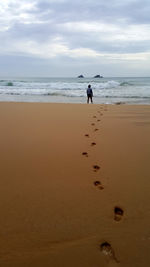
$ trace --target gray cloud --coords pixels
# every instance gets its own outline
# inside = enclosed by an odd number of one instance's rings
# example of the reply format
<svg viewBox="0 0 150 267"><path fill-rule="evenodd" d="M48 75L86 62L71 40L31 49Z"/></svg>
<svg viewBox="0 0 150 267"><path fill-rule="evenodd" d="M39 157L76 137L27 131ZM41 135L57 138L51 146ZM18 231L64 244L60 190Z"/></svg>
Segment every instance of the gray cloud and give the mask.
<svg viewBox="0 0 150 267"><path fill-rule="evenodd" d="M16 68L19 72L22 65L22 72L26 71L24 66L34 66L34 70L36 70L38 75L41 65L41 73L45 66L55 66L56 70L62 71L65 76L67 71L74 73L76 69L83 67L90 69L108 64L108 73L111 73L111 65L120 64L126 69L130 69L131 65L134 67L137 62L141 62L140 66L149 66L150 52L150 19L149 15L150 11L150 4L148 0L112 0L108 1L100 0L75 1L69 0L32 0L28 1L22 0L6 0L0 4L0 47L1 67L5 56L8 63L13 57L17 61Z"/></svg>

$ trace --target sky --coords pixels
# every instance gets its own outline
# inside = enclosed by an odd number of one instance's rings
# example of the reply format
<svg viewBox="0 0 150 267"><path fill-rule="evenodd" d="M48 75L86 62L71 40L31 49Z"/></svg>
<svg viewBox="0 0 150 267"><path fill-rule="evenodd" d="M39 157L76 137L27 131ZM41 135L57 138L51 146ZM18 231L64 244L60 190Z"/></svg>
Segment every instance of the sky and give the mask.
<svg viewBox="0 0 150 267"><path fill-rule="evenodd" d="M90 77L99 74L107 77L150 76L150 0L64 0L0 0L0 76L13 76L70 77L75 77L82 74L86 77Z"/></svg>

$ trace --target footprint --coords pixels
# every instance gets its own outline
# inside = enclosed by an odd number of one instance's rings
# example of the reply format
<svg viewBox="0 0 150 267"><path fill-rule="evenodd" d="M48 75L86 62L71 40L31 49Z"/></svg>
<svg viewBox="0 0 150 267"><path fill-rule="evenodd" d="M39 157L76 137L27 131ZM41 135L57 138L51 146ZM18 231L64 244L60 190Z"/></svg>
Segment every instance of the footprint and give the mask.
<svg viewBox="0 0 150 267"><path fill-rule="evenodd" d="M95 146L96 144L97 143L93 142L92 141L91 146Z"/></svg>
<svg viewBox="0 0 150 267"><path fill-rule="evenodd" d="M97 165L93 165L93 168L95 172L99 170L100 168L101 167Z"/></svg>
<svg viewBox="0 0 150 267"><path fill-rule="evenodd" d="M85 156L88 157L88 153L87 152L84 152L81 154Z"/></svg>
<svg viewBox="0 0 150 267"><path fill-rule="evenodd" d="M96 125L94 124L96 123L91 123L92 126Z"/></svg>
<svg viewBox="0 0 150 267"><path fill-rule="evenodd" d="M85 134L85 137L89 137L89 134Z"/></svg>
<svg viewBox="0 0 150 267"><path fill-rule="evenodd" d="M114 220L116 221L120 221L122 218L124 213L123 209L119 208L121 207L116 206L114 209Z"/></svg>
<svg viewBox="0 0 150 267"><path fill-rule="evenodd" d="M113 249L109 243L108 242L104 242L100 245L100 249L103 254L109 257L114 260L118 263L119 263L119 262L116 257L115 254L114 250Z"/></svg>
<svg viewBox="0 0 150 267"><path fill-rule="evenodd" d="M113 250L111 246L108 242L105 242L101 244L100 247L101 250L103 254L110 256L114 255L113 254Z"/></svg>
<svg viewBox="0 0 150 267"><path fill-rule="evenodd" d="M96 118L96 116L93 116L93 118Z"/></svg>
<svg viewBox="0 0 150 267"><path fill-rule="evenodd" d="M94 131L98 131L100 129L97 128L95 129L94 130Z"/></svg>
<svg viewBox="0 0 150 267"><path fill-rule="evenodd" d="M101 182L99 181L95 181L94 184L96 186L101 185Z"/></svg>
<svg viewBox="0 0 150 267"><path fill-rule="evenodd" d="M102 120L98 119L97 122L101 121Z"/></svg>
<svg viewBox="0 0 150 267"><path fill-rule="evenodd" d="M101 182L99 181L95 181L94 184L96 186L101 190L105 189L104 188L101 184Z"/></svg>

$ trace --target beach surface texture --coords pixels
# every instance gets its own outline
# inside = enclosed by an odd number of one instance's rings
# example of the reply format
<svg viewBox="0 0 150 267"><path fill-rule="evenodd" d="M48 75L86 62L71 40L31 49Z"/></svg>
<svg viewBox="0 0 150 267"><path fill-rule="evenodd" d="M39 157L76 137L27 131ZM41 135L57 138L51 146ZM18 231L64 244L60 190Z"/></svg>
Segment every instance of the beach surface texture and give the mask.
<svg viewBox="0 0 150 267"><path fill-rule="evenodd" d="M150 189L150 106L110 105L104 105L36 103L0 103L0 172L0 266L5 267L97 267L113 266L130 267L145 267L150 266L150 201L149 197Z"/></svg>

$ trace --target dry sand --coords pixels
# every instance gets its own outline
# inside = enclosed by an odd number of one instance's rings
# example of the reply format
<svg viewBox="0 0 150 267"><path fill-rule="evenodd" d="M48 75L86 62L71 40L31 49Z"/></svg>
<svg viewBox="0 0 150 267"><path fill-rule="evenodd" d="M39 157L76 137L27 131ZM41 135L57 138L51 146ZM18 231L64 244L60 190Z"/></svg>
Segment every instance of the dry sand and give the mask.
<svg viewBox="0 0 150 267"><path fill-rule="evenodd" d="M0 103L0 219L0 267L19 267L98 267L102 266L145 267L150 266L150 201L149 197L150 185L150 106L136 106L118 105L114 106L73 104Z"/></svg>

